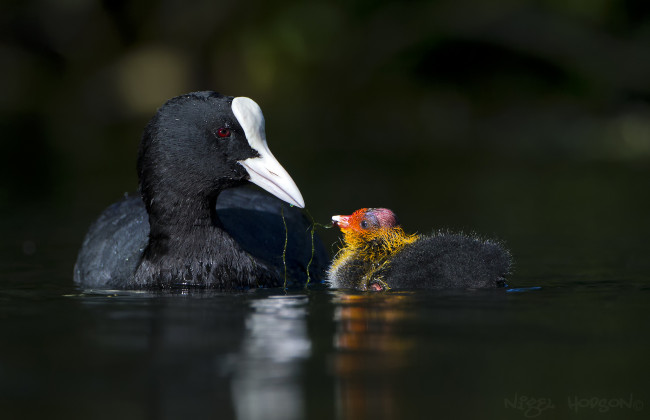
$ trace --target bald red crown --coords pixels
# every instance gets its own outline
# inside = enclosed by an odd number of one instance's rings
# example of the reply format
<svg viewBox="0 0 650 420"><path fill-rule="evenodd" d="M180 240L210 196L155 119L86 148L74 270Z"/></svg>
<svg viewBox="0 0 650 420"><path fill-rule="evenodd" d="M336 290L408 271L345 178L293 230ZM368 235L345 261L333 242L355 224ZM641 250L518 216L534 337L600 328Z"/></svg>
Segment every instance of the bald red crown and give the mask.
<svg viewBox="0 0 650 420"><path fill-rule="evenodd" d="M364 208L356 211L350 215L340 215L332 217L333 223L343 230L351 229L361 233L384 228L388 229L400 226L395 214L390 209L382 208Z"/></svg>

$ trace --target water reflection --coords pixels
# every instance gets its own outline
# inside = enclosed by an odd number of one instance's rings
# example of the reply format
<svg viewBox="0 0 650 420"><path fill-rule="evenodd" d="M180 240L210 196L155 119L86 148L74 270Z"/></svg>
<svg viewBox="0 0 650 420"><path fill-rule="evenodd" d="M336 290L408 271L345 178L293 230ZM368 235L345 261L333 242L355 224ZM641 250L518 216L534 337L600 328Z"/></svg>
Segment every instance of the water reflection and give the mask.
<svg viewBox="0 0 650 420"><path fill-rule="evenodd" d="M281 419L286 420L304 418L304 397L300 382L302 368L301 362L311 356L311 343L307 336L306 315L307 296L302 296L272 296L262 300L254 300L249 302L253 310L247 317L245 323L246 332L242 344L241 351L237 354L232 379L232 389L233 403L238 419Z"/></svg>
<svg viewBox="0 0 650 420"><path fill-rule="evenodd" d="M400 325L409 315L404 304L408 300L408 296L388 294L364 294L360 295L338 294L336 298L337 308L335 312L336 330L334 344L337 351L335 356L334 369L337 377L336 386L336 399L339 418L399 418L395 397L395 385L392 380L394 374L410 365L409 355L415 344L414 339L406 337L399 329Z"/></svg>

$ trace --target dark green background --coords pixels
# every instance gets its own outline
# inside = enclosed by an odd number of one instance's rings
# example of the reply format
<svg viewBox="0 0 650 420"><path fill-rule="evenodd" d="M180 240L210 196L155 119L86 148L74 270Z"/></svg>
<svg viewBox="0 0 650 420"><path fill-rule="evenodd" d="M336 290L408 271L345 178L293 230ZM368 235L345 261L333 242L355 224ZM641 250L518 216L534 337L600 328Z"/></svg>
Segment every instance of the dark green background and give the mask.
<svg viewBox="0 0 650 420"><path fill-rule="evenodd" d="M524 419L524 412L503 405L517 396L552 399L558 407L539 416L543 419L646 418L650 403L648 387L650 243L650 6L649 0L459 0L386 2L378 1L180 1L4 0L0 5L0 395L0 418L229 418L249 407L260 409L260 418L282 418L273 404L296 408L296 418L507 418ZM81 290L72 283L72 267L85 231L103 208L137 186L135 159L142 127L166 99L190 91L210 89L255 99L265 112L270 148L301 189L311 214L320 222L361 207L382 206L395 209L407 231L426 232L438 227L473 231L505 239L515 258L511 287L541 286L540 290L509 294L505 290L363 294L314 288L285 294L283 290L257 290L236 295L203 290L180 294ZM571 398L634 399L644 404L641 410L572 411L566 402ZM327 246L334 251L338 235L334 229L322 232ZM311 351L288 352L295 343Z"/></svg>
<svg viewBox="0 0 650 420"><path fill-rule="evenodd" d="M522 0L360 1L236 1L5 1L0 8L0 137L0 206L7 235L19 249L65 236L69 242L80 242L87 226L105 206L137 187L135 156L142 128L165 99L190 91L209 89L236 96L248 96L260 103L267 120L267 134L272 151L291 174L304 195L309 210L318 221L362 207L389 207L396 211L407 230L424 232L442 227L475 231L507 240L516 255L568 244L584 247L599 244L642 242L648 232L650 153L650 3L642 0ZM324 233L329 246L336 239L334 231Z"/></svg>

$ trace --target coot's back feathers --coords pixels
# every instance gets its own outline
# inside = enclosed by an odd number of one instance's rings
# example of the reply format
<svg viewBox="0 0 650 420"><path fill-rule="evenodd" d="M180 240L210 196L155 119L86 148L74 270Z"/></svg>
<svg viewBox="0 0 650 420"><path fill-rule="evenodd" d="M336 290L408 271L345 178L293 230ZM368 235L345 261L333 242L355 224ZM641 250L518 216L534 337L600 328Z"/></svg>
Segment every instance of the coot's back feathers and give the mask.
<svg viewBox="0 0 650 420"><path fill-rule="evenodd" d="M313 223L298 209L276 199L270 195L248 186L230 188L221 193L217 201L217 214L225 229L243 249L257 259L279 270L281 280L284 285L284 270L286 266L289 285L304 284L307 280L314 281L321 279L329 263L329 255L317 234L312 235ZM306 274L309 267L309 276Z"/></svg>
<svg viewBox="0 0 650 420"><path fill-rule="evenodd" d="M78 255L74 270L74 281L90 288L102 288L109 287L114 288L127 287L128 283L132 281L134 273L140 261L142 254L148 243L149 224L146 210L140 195L130 195L108 207L90 227L85 237Z"/></svg>

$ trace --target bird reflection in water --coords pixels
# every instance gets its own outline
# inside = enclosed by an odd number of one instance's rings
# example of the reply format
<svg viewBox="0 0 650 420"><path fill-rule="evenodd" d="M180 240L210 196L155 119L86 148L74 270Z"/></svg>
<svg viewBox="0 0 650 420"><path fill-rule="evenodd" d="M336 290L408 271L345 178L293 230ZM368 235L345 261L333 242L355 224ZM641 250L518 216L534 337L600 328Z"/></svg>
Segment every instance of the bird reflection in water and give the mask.
<svg viewBox="0 0 650 420"><path fill-rule="evenodd" d="M409 315L404 304L408 300L408 296L403 294L341 294L336 295L337 309L335 313L336 329L334 344L337 351L335 357L334 368L337 379L337 403L340 418L350 419L371 418L399 418L395 401L395 384L391 373L396 373L410 364L409 354L414 345L414 340L403 335L398 328Z"/></svg>
<svg viewBox="0 0 650 420"><path fill-rule="evenodd" d="M271 296L265 299L251 301L252 312L247 316L245 323L246 333L240 352L233 357L232 395L237 418L246 419L279 419L286 420L304 418L303 396L300 384L301 362L311 356L311 343L307 335L306 317L307 296L288 296Z"/></svg>

